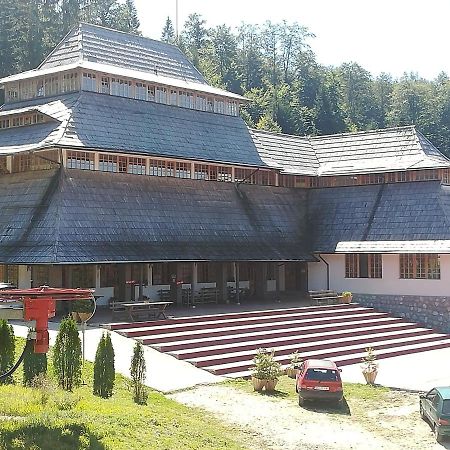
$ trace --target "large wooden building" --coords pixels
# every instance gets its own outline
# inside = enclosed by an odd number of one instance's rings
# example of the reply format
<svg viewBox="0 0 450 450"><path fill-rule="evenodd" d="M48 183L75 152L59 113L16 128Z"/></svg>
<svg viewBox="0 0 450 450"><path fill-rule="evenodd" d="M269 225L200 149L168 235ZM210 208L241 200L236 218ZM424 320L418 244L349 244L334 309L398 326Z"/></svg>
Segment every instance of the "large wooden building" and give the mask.
<svg viewBox="0 0 450 450"><path fill-rule="evenodd" d="M238 112L246 98L211 86L176 46L83 23L70 32L37 69L0 79L6 100L0 112L0 279L26 287L43 285L95 288L105 303L110 297L133 298L143 294L153 298L173 284L178 285L179 300L212 287L213 300L228 301L236 286L258 299L279 296L281 292L328 288L354 291L361 301L394 305L398 296L447 300L450 273L450 162L414 126L318 137L299 137L248 129Z"/></svg>

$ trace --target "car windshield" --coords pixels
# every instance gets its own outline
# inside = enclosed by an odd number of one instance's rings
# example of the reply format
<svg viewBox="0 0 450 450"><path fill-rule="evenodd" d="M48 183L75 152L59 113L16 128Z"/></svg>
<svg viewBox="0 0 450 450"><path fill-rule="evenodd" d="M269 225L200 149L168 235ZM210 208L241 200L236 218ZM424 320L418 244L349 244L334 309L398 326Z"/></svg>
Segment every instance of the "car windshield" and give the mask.
<svg viewBox="0 0 450 450"><path fill-rule="evenodd" d="M450 400L444 400L443 403L442 410L442 414L450 414Z"/></svg>
<svg viewBox="0 0 450 450"><path fill-rule="evenodd" d="M335 381L333 382L339 381L339 376L337 370L313 368L315 369L309 368L311 369L308 369L305 375L305 380L318 381Z"/></svg>

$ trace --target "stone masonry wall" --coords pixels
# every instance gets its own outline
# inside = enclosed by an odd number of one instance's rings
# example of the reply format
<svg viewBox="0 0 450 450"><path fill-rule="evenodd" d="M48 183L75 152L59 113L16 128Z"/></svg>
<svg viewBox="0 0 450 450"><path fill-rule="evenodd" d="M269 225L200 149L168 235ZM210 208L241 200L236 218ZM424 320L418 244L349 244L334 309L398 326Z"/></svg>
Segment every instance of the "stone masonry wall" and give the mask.
<svg viewBox="0 0 450 450"><path fill-rule="evenodd" d="M410 321L420 323L427 327L432 328L444 333L450 333L450 297L413 296L405 295L382 295L360 294L353 294L353 301L357 302L363 306L371 307L384 312L388 312L392 314L406 319Z"/></svg>

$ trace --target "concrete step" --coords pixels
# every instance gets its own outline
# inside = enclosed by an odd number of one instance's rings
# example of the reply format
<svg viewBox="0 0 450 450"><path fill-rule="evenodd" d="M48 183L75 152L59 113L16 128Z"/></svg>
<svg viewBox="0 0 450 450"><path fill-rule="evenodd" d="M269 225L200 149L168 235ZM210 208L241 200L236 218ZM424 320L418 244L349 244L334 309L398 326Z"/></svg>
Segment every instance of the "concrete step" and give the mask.
<svg viewBox="0 0 450 450"><path fill-rule="evenodd" d="M120 330L141 328L148 327L178 324L188 323L193 322L197 323L202 322L218 320L224 320L226 321L239 318L248 318L261 316L262 314L266 315L295 314L300 311L305 313L310 312L324 312L328 310L335 311L342 309L347 309L345 310L362 308L356 303L349 304L299 307L249 311L243 311L228 313L191 316L155 321L136 322L130 323L124 322L109 324L110 329L115 331Z"/></svg>
<svg viewBox="0 0 450 450"><path fill-rule="evenodd" d="M397 342L391 343L371 345L375 352L378 359L386 358L431 350L450 347L450 335L443 338L429 339L424 339L414 342L407 341L402 344ZM364 346L354 346L350 349L338 348L322 351L305 352L304 358L330 359L336 362L340 366L360 363L362 359L366 354ZM211 365L205 369L219 375L225 375L229 377L237 377L237 374L247 373L247 377L251 372L252 361L240 361L234 362ZM284 355L280 356L275 356L275 359L283 365L289 364L289 358Z"/></svg>
<svg viewBox="0 0 450 450"><path fill-rule="evenodd" d="M359 333L355 335L354 330L343 332L332 332L328 333L318 332L307 334L296 334L280 339L268 339L247 341L234 343L232 348L233 352L249 351L254 354L255 350L261 348L276 348L278 353L280 348L289 347L293 347L291 353L297 350L302 351L308 344L320 342L322 346L330 345L330 347L334 346L337 342L341 343L351 341L355 341L368 343L381 338L387 339L390 337L408 337L434 334L433 330L422 328L418 328L414 324L410 324L409 329L404 326L395 328L385 327L369 327L361 329ZM173 351L163 350L180 359L191 359L230 354L230 345L221 343L220 344L201 347L195 344L186 349Z"/></svg>
<svg viewBox="0 0 450 450"><path fill-rule="evenodd" d="M338 329L344 324L354 321L358 321L361 323L373 323L380 322L384 320L393 320L386 313L368 313L366 314L351 315L321 319L323 318L304 320L296 320L272 323L255 324L251 327L243 325L209 329L192 330L188 332L180 332L176 329L172 332L168 332L161 335L157 334L143 334L138 336L142 341L146 345L150 344L155 345L163 343L172 342L183 340L203 338L226 337L241 333L252 333L268 331L280 331L295 327L303 328L309 326ZM403 319L396 318L393 322L403 322Z"/></svg>
<svg viewBox="0 0 450 450"><path fill-rule="evenodd" d="M289 355L297 350L303 355L310 357L309 353L314 352L331 350L345 352L351 352L357 349L382 345L394 344L403 345L406 343L431 342L436 340L445 339L444 335L433 333L424 333L419 331L412 333L408 336L398 335L386 335L382 334L357 337L350 339L330 339L318 342L311 342L300 346L295 344L291 344L271 347L275 350L275 356L284 358L289 364ZM218 362L223 363L245 361L251 363L253 357L257 349L242 351L236 351L233 348L233 352L227 354L209 355L201 357L190 358L186 360L199 367L205 368Z"/></svg>
<svg viewBox="0 0 450 450"><path fill-rule="evenodd" d="M274 324L280 322L287 322L295 320L305 320L334 319L358 315L379 314L387 317L387 313L376 313L367 308L341 308L333 310L328 310L309 312L302 311L302 308L298 308L296 313L269 315L265 315L264 312L257 316L229 319L219 319L197 322L193 321L180 323L176 322L169 324L161 325L155 322L153 326L145 327L130 328L123 330L115 330L122 333L128 337L140 337L149 334L156 334L160 335L176 331L183 332L189 332L198 330L218 328L238 326L250 326L268 324Z"/></svg>

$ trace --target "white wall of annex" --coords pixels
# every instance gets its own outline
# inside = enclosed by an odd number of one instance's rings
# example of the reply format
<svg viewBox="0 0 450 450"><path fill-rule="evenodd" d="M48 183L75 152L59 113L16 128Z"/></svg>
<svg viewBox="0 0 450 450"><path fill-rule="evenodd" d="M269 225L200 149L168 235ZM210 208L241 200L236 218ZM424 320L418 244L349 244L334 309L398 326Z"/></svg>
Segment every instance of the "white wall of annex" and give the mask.
<svg viewBox="0 0 450 450"><path fill-rule="evenodd" d="M360 278L345 278L345 255L341 254L335 254L331 255L321 255L329 263L330 271L330 289L340 292L345 291L350 291L354 293L398 295L448 296L450 296L449 282L450 278L450 255L440 255L441 276L440 280L409 279L400 279L399 260L399 254L384 254L382 257L383 271L383 275L381 279ZM326 289L327 285L326 264L321 261L317 263L309 263L309 290L313 290Z"/></svg>

